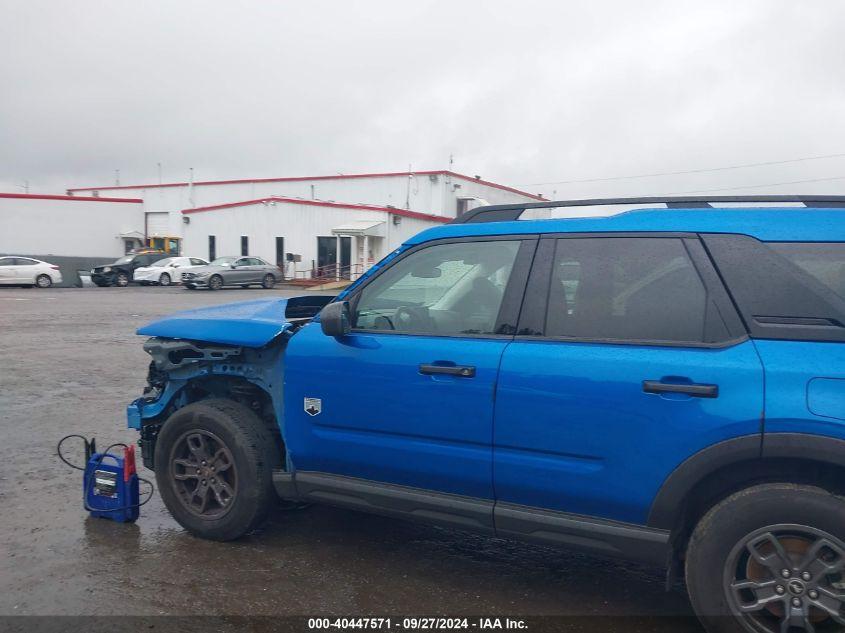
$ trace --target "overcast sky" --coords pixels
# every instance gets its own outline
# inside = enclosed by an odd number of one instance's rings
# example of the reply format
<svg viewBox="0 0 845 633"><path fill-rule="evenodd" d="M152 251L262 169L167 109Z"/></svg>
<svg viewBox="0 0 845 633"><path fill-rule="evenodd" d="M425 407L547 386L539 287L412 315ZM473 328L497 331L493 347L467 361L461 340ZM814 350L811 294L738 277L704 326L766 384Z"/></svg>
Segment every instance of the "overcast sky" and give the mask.
<svg viewBox="0 0 845 633"><path fill-rule="evenodd" d="M516 1L205 2L80 2L3 0L0 5L0 191L20 191L26 179L32 192L62 192L66 187L113 184L118 168L122 184L157 182L159 161L165 181L186 180L192 166L198 179L286 176L447 168L454 154L454 170L561 198L598 195L663 194L838 177L842 180L731 190L724 193L845 192L845 157L725 171L594 183L536 184L559 181L690 170L845 153L845 3L840 0L624 1Z"/></svg>

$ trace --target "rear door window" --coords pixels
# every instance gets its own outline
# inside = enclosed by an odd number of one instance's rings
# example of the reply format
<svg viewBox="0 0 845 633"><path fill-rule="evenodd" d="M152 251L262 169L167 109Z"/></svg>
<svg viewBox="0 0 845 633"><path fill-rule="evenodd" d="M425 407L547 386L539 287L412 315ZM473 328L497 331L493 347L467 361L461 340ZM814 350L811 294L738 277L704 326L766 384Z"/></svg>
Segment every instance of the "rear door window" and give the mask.
<svg viewBox="0 0 845 633"><path fill-rule="evenodd" d="M704 342L707 292L681 239L671 238L569 238L557 240L549 293L545 332L546 336L594 340Z"/></svg>

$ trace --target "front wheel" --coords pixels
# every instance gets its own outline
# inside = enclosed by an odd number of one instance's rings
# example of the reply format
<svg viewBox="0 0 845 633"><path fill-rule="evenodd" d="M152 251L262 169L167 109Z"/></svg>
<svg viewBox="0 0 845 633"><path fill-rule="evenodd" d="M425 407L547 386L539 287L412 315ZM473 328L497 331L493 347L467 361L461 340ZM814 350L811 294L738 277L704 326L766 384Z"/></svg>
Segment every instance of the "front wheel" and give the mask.
<svg viewBox="0 0 845 633"><path fill-rule="evenodd" d="M262 287L265 289L272 289L274 286L276 281L274 276L268 273L264 277L262 281Z"/></svg>
<svg viewBox="0 0 845 633"><path fill-rule="evenodd" d="M160 276L159 281L159 285L162 286L170 286L171 284L171 278L169 274L167 273L162 273Z"/></svg>
<svg viewBox="0 0 845 633"><path fill-rule="evenodd" d="M115 284L119 287L124 287L128 286L129 282L129 277L127 273L123 272L119 272L116 277Z"/></svg>
<svg viewBox="0 0 845 633"><path fill-rule="evenodd" d="M49 288L54 284L50 276L46 274L40 274L36 279L36 286L39 288Z"/></svg>
<svg viewBox="0 0 845 633"><path fill-rule="evenodd" d="M208 288L211 290L220 290L223 286L223 278L219 275L213 275L208 282Z"/></svg>
<svg viewBox="0 0 845 633"><path fill-rule="evenodd" d="M156 480L164 503L177 522L190 532L203 538L222 541L235 539L252 531L264 520L275 498L272 482L272 469L280 463L279 451L263 421L247 407L228 399L209 399L189 405L175 412L164 424L157 440L155 466Z"/></svg>
<svg viewBox="0 0 845 633"><path fill-rule="evenodd" d="M786 631L841 631L845 621L845 499L817 487L785 483L757 485L738 492L713 507L696 526L689 544L686 561L686 581L693 606L709 633L780 633Z"/></svg>

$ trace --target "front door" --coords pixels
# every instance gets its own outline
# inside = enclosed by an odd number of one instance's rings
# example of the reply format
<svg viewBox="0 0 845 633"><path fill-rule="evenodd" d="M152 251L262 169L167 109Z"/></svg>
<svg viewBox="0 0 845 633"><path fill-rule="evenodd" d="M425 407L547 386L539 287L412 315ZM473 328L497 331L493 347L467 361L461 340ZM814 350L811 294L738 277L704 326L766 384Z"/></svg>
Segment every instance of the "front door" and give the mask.
<svg viewBox="0 0 845 633"><path fill-rule="evenodd" d="M441 242L410 249L349 297L353 326L351 334L336 339L323 334L319 322L309 323L290 340L285 357L285 441L300 485L302 472L331 473L342 477L491 500L493 394L502 353L510 341L535 241L491 239L484 241Z"/></svg>
<svg viewBox="0 0 845 633"><path fill-rule="evenodd" d="M644 525L652 501L665 479L681 462L703 448L735 436L759 436L763 396L763 375L760 360L697 237L631 237L578 237L541 240L519 328L522 333L504 352L496 398L494 434L494 480L497 499L496 525L503 533L523 530L521 505Z"/></svg>

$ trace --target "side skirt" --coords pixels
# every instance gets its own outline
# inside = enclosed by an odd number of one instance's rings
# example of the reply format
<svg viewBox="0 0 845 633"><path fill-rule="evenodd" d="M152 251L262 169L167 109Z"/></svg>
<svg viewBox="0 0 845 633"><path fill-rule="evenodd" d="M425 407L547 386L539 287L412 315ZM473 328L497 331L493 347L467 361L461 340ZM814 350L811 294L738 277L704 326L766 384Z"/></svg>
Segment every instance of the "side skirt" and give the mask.
<svg viewBox="0 0 845 633"><path fill-rule="evenodd" d="M278 494L285 498L295 498L403 519L490 534L503 537L580 550L615 558L623 558L663 566L667 563L670 552L669 531L636 525L507 503L467 497L325 473L298 471L294 473L275 471L272 478Z"/></svg>

